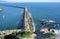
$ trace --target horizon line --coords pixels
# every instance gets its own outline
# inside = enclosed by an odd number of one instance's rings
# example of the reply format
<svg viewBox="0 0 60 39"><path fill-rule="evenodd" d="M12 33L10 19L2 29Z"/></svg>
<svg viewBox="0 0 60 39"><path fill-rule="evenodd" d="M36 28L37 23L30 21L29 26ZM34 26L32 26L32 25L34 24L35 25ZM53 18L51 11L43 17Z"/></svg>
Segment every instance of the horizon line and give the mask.
<svg viewBox="0 0 60 39"><path fill-rule="evenodd" d="M1 3L60 3L60 2L0 2Z"/></svg>

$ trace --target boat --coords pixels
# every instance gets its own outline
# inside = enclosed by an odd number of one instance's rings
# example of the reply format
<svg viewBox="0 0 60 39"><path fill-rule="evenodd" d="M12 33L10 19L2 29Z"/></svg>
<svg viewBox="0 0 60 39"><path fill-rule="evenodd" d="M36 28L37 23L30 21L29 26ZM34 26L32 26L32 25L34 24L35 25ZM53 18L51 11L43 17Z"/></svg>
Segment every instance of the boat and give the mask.
<svg viewBox="0 0 60 39"><path fill-rule="evenodd" d="M0 11L4 10L2 9L4 8L0 8Z"/></svg>

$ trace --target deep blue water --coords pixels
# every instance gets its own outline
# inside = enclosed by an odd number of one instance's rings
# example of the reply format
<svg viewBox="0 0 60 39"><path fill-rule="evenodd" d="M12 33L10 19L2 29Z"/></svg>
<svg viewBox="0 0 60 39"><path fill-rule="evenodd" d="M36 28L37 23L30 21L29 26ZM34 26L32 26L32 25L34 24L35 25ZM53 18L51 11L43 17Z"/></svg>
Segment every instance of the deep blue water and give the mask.
<svg viewBox="0 0 60 39"><path fill-rule="evenodd" d="M40 22L38 20L47 19L47 20L53 20L56 21L57 23L60 23L60 3L3 3L3 4L13 5L13 6L22 6L22 7L27 7L29 10L32 16L33 19L34 21L36 26L35 27L36 27L36 30L37 30L41 28ZM23 16L23 10L22 9L14 8L13 7L2 6L0 5L0 7L2 7L4 10L2 12L0 12L0 25L1 26L0 29L8 29L12 27L12 30L13 28L15 29L16 28L18 27L18 24L19 22L18 22L20 20L21 21L22 20L22 16ZM22 22L20 22L20 28L22 27ZM3 15L5 15L3 16ZM6 16L4 17L4 16Z"/></svg>

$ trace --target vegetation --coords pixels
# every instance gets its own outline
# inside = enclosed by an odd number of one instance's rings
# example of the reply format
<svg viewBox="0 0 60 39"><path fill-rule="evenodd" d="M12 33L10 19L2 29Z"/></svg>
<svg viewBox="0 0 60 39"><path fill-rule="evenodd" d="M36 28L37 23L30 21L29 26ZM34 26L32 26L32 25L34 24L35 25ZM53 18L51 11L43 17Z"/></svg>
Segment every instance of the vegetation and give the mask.
<svg viewBox="0 0 60 39"><path fill-rule="evenodd" d="M21 35L19 36L23 37L31 37L32 33L27 31L24 31L17 33L17 36Z"/></svg>
<svg viewBox="0 0 60 39"><path fill-rule="evenodd" d="M29 37L27 38L31 37L32 33L28 31L23 31L16 33L16 32L9 35L7 35L3 38L6 39L23 39L25 37Z"/></svg>
<svg viewBox="0 0 60 39"><path fill-rule="evenodd" d="M4 39L4 36L0 36L0 39Z"/></svg>
<svg viewBox="0 0 60 39"><path fill-rule="evenodd" d="M11 35L7 35L3 38L6 39L15 39L17 37L15 35L9 34Z"/></svg>
<svg viewBox="0 0 60 39"><path fill-rule="evenodd" d="M57 35L56 34L52 32L53 33L48 33L47 35L48 39L49 37L53 37Z"/></svg>

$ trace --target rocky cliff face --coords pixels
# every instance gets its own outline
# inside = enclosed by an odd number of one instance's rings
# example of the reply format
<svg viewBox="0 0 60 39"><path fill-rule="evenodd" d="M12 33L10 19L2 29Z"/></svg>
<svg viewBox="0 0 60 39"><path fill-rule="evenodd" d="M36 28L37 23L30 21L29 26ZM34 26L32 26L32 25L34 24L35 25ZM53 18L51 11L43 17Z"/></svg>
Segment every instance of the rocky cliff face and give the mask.
<svg viewBox="0 0 60 39"><path fill-rule="evenodd" d="M25 30L28 31L34 32L33 24L32 23L32 19L27 8L25 8Z"/></svg>

